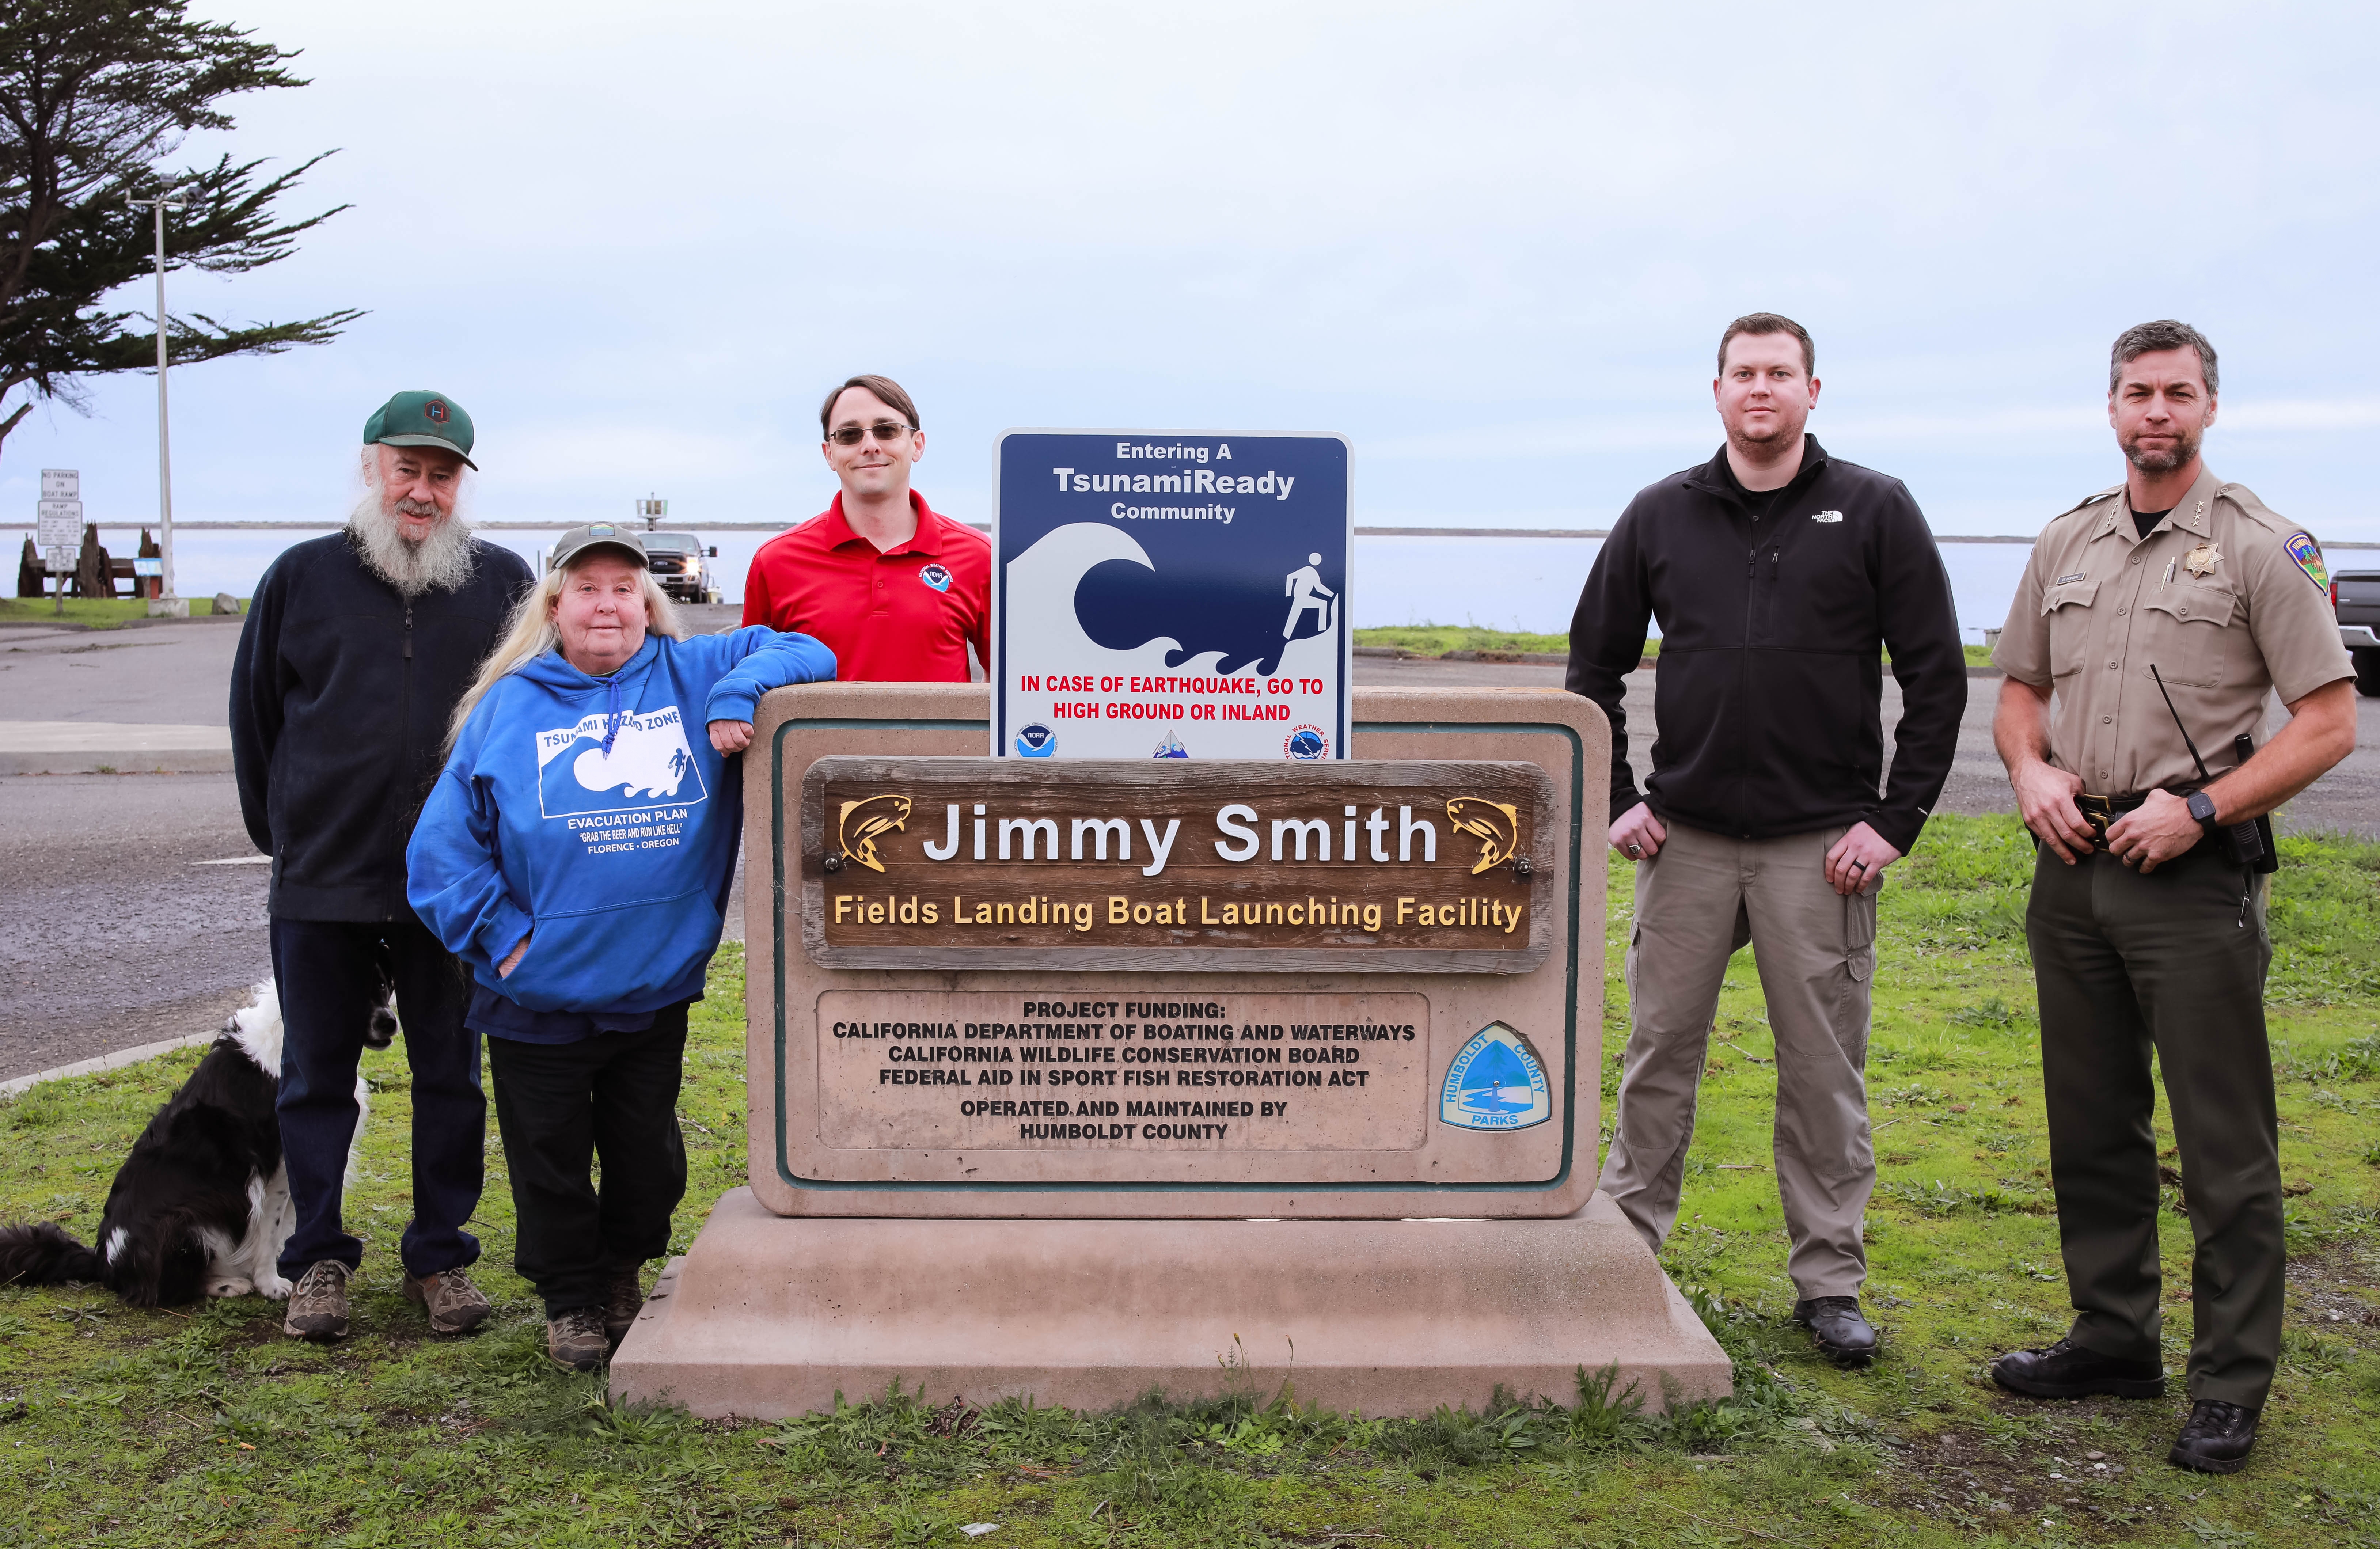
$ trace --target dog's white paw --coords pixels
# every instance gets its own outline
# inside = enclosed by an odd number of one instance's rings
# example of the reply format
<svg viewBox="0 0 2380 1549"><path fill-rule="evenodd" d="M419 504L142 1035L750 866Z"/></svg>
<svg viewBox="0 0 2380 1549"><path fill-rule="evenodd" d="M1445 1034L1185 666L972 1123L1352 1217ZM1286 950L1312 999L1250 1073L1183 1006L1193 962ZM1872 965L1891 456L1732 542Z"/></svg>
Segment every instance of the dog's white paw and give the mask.
<svg viewBox="0 0 2380 1549"><path fill-rule="evenodd" d="M217 1298L226 1298L249 1294L255 1288L250 1280L242 1277L230 1277L218 1278L210 1282L207 1288L208 1296Z"/></svg>
<svg viewBox="0 0 2380 1549"><path fill-rule="evenodd" d="M273 1273L269 1273L256 1283L254 1289L255 1292L268 1299L278 1301L287 1300L294 1289L293 1283Z"/></svg>

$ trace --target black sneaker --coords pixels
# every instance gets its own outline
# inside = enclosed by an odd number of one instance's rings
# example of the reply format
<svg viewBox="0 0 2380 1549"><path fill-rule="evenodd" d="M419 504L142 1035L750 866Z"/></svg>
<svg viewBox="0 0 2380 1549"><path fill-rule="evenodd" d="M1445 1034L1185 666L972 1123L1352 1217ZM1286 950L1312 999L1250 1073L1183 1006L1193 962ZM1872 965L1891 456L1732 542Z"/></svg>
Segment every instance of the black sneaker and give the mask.
<svg viewBox="0 0 2380 1549"><path fill-rule="evenodd" d="M1818 1350L1828 1358L1846 1364L1864 1365L1875 1358L1879 1341L1874 1327L1862 1316L1855 1296L1834 1296L1798 1301L1793 1308L1792 1322L1812 1329Z"/></svg>
<svg viewBox="0 0 2380 1549"><path fill-rule="evenodd" d="M2228 1474L2242 1470L2253 1443L2261 1411L2224 1401L2201 1399L2195 1402L2168 1459L2177 1467L2208 1473Z"/></svg>
<svg viewBox="0 0 2380 1549"><path fill-rule="evenodd" d="M2157 1362L2119 1361L2077 1347L2062 1337L2046 1350L2022 1350L2004 1355L1991 1367L1995 1383L2012 1391L2037 1398L2068 1398L2105 1394L2126 1398L2154 1398L2165 1395L2165 1378Z"/></svg>

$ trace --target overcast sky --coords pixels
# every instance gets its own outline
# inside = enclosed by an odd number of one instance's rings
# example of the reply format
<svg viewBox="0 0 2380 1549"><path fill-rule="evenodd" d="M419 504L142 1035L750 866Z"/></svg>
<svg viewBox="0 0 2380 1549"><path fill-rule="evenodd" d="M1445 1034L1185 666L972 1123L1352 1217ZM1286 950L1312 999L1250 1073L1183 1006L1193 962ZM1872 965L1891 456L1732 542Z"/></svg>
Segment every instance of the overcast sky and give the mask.
<svg viewBox="0 0 2380 1549"><path fill-rule="evenodd" d="M1824 396L1811 425L1833 454L1902 476L1943 532L2027 532L2121 472L2104 415L2107 345L2130 322L2175 315L2204 329L2223 353L2213 466L2326 539L2380 539L2380 513L2354 463L2380 427L2374 306L2375 12L2348 6L1791 7L1387 5L477 4L462 14L249 0L199 6L299 50L309 88L232 101L235 153L290 162L335 146L292 209L353 204L279 267L231 282L176 280L171 304L248 320L369 309L334 345L175 373L176 501L183 518L334 518L345 511L361 421L393 390L447 392L478 423L481 518L621 518L650 490L687 522L806 517L832 496L814 427L823 388L858 370L892 374L916 393L929 442L917 487L954 516L990 519L994 438L1009 426L1330 430L1350 436L1361 523L1600 527L1639 487L1713 452L1712 347L1729 318L1759 308L1792 314L1815 333ZM29 521L40 466L79 466L92 518L155 510L153 378L99 384L89 415L39 408L0 448L0 508Z"/></svg>

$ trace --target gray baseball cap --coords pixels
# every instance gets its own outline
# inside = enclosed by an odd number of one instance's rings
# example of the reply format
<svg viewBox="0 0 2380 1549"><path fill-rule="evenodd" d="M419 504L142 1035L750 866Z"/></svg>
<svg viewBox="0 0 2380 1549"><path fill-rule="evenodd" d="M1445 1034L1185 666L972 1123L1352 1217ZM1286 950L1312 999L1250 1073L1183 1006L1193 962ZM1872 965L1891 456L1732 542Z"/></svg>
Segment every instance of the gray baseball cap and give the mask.
<svg viewBox="0 0 2380 1549"><path fill-rule="evenodd" d="M640 567L649 568L650 562L639 534L630 528L611 523L596 523L573 528L564 533L549 554L549 568L562 568L589 550L604 547L615 549Z"/></svg>

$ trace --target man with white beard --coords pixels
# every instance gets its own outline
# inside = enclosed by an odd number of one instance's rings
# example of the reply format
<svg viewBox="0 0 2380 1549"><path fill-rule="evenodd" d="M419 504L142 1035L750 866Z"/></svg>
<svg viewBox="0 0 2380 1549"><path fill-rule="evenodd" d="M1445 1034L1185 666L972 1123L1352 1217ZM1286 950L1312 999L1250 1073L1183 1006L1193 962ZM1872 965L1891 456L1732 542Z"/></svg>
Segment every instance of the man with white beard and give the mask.
<svg viewBox="0 0 2380 1549"><path fill-rule="evenodd" d="M365 422L361 493L344 531L288 548L259 582L233 668L230 711L236 776L245 821L255 844L273 857L269 907L272 959L285 1027L278 1112L295 1223L278 1268L293 1286L284 1329L290 1335L327 1342L349 1331L348 1285L364 1244L342 1226L343 1169L358 1115L353 1095L363 1042L381 986L393 986L411 1071L413 1216L400 1241L404 1291L439 1334L465 1333L491 1310L466 1273L480 1248L466 1229L482 1187L484 1117L477 1036L466 1029L467 978L407 903L406 851L418 813L441 770L451 713L533 578L519 556L475 539L456 514L475 435L468 416L442 393L400 392Z"/></svg>

